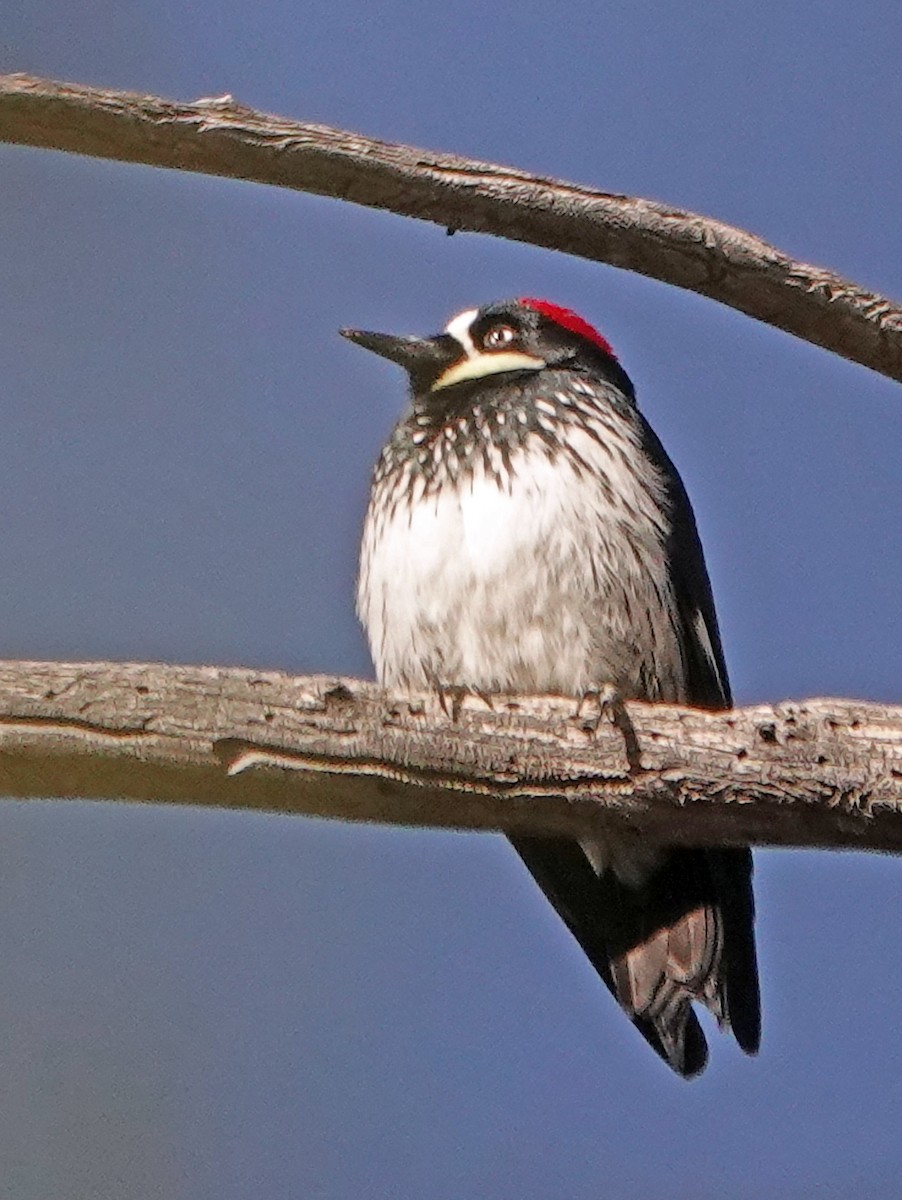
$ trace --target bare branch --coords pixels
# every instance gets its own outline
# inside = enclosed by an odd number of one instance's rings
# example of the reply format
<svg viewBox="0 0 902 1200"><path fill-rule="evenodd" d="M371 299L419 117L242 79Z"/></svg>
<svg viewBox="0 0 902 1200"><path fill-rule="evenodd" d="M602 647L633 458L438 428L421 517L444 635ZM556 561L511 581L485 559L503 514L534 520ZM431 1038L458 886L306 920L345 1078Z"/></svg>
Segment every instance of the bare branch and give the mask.
<svg viewBox="0 0 902 1200"><path fill-rule="evenodd" d="M490 711L481 700L466 701L459 721L452 723L430 696L389 696L369 683L227 668L149 664L0 662L0 795L112 798L253 809L406 825L581 834L612 822L677 843L796 845L902 852L902 709L830 699L759 707L719 714L647 704L628 706L640 752L630 767L622 734L604 720L594 732L567 698L498 698Z"/></svg>
<svg viewBox="0 0 902 1200"><path fill-rule="evenodd" d="M625 268L699 293L902 382L902 310L897 304L823 269L796 261L753 235L718 221L662 204L532 175L512 168L393 144L322 126L299 123L257 112L225 98L181 104L149 96L58 83L19 75L0 76L0 140L260 182L339 198L440 224L452 231L476 231L525 242Z"/></svg>

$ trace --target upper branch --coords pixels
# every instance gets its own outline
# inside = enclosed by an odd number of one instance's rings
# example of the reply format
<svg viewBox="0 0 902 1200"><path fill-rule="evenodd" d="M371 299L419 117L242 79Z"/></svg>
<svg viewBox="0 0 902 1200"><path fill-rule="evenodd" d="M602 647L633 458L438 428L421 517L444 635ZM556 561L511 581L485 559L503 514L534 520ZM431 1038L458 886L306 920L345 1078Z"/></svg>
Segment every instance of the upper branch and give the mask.
<svg viewBox="0 0 902 1200"><path fill-rule="evenodd" d="M902 310L898 305L831 272L795 260L751 234L712 219L665 205L536 176L508 167L387 143L323 126L295 122L254 111L226 97L183 104L137 94L65 84L18 75L0 76L0 140L254 181L326 195L430 221L454 230L478 231L538 245L638 272L707 296L902 382Z"/></svg>
<svg viewBox="0 0 902 1200"><path fill-rule="evenodd" d="M286 812L397 824L584 835L614 822L661 840L694 844L764 844L902 851L902 709L830 699L715 713L657 705L629 704L636 740L627 756L622 733L604 721L593 731L565 698L497 698L491 711L481 700L466 701L459 719L452 723L431 696L387 695L372 684L231 668L102 663L88 664L0 662L0 795L115 798Z"/></svg>

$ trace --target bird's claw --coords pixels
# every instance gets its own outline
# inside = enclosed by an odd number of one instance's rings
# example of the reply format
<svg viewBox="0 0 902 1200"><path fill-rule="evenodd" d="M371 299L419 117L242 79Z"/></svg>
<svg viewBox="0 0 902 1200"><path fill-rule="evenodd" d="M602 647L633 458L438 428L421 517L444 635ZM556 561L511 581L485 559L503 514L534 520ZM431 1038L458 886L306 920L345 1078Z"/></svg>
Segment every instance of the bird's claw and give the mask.
<svg viewBox="0 0 902 1200"><path fill-rule="evenodd" d="M634 726L628 713L621 693L615 684L607 683L596 689L589 689L581 694L575 716L581 723L584 730L594 738L603 719L607 719L623 736L626 757L631 771L641 770L640 749ZM586 705L590 700L598 711L593 715L587 717L584 712Z"/></svg>
<svg viewBox="0 0 902 1200"><path fill-rule="evenodd" d="M459 719L465 696L472 694L478 696L490 710L495 709L490 694L479 689L472 689L464 686L454 685L437 684L436 688L440 705L444 712L455 724Z"/></svg>
<svg viewBox="0 0 902 1200"><path fill-rule="evenodd" d="M581 721L586 732L596 733L603 719L607 719L616 727L620 727L625 710L622 698L615 684L607 683L596 689L588 689L581 694L577 706L575 717ZM587 705L595 709L594 713L586 714Z"/></svg>

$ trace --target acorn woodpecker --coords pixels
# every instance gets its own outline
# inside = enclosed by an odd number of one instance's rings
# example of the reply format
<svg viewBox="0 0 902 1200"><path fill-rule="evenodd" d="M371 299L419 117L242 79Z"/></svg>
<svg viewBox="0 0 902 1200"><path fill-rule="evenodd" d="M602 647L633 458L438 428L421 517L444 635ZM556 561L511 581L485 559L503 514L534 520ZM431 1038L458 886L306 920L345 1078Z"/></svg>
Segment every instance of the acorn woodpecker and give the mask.
<svg viewBox="0 0 902 1200"><path fill-rule="evenodd" d="M574 312L540 299L521 298L461 312L434 338L417 338L343 329L344 337L404 367L410 379L409 402L376 465L362 543L357 602L380 682L387 687L454 691L559 694L580 698L595 692L723 710L732 703L711 592L691 506L680 477L636 405L633 386L605 338ZM652 1047L676 1072L689 1078L704 1069L708 1048L691 1002L702 1002L748 1054L758 1049L760 1027L750 850L743 848L701 849L652 843L625 832L598 840L515 835L510 840L608 988Z"/></svg>

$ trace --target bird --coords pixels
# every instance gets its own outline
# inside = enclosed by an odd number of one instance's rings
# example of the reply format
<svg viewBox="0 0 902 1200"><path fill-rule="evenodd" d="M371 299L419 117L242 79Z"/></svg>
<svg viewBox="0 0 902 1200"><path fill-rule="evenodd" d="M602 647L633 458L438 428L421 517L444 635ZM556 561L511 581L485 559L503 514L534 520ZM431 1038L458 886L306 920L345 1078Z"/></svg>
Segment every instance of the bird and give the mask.
<svg viewBox="0 0 902 1200"><path fill-rule="evenodd" d="M388 689L435 690L440 694L558 694L578 699L597 694L616 704L638 699L720 710L731 707L731 695L709 578L692 508L681 478L636 402L634 386L605 336L573 310L536 297L519 297L461 311L435 337L402 336L342 328L344 338L404 368L409 382L406 405L375 465L361 543L356 603L380 684ZM708 1048L694 1005L704 1006L747 1054L757 1053L760 1039L760 1003L755 941L751 851L745 847L704 848L662 844L628 830L583 838L512 834L509 840L615 999L657 1054L679 1075L691 1079L706 1067Z"/></svg>

